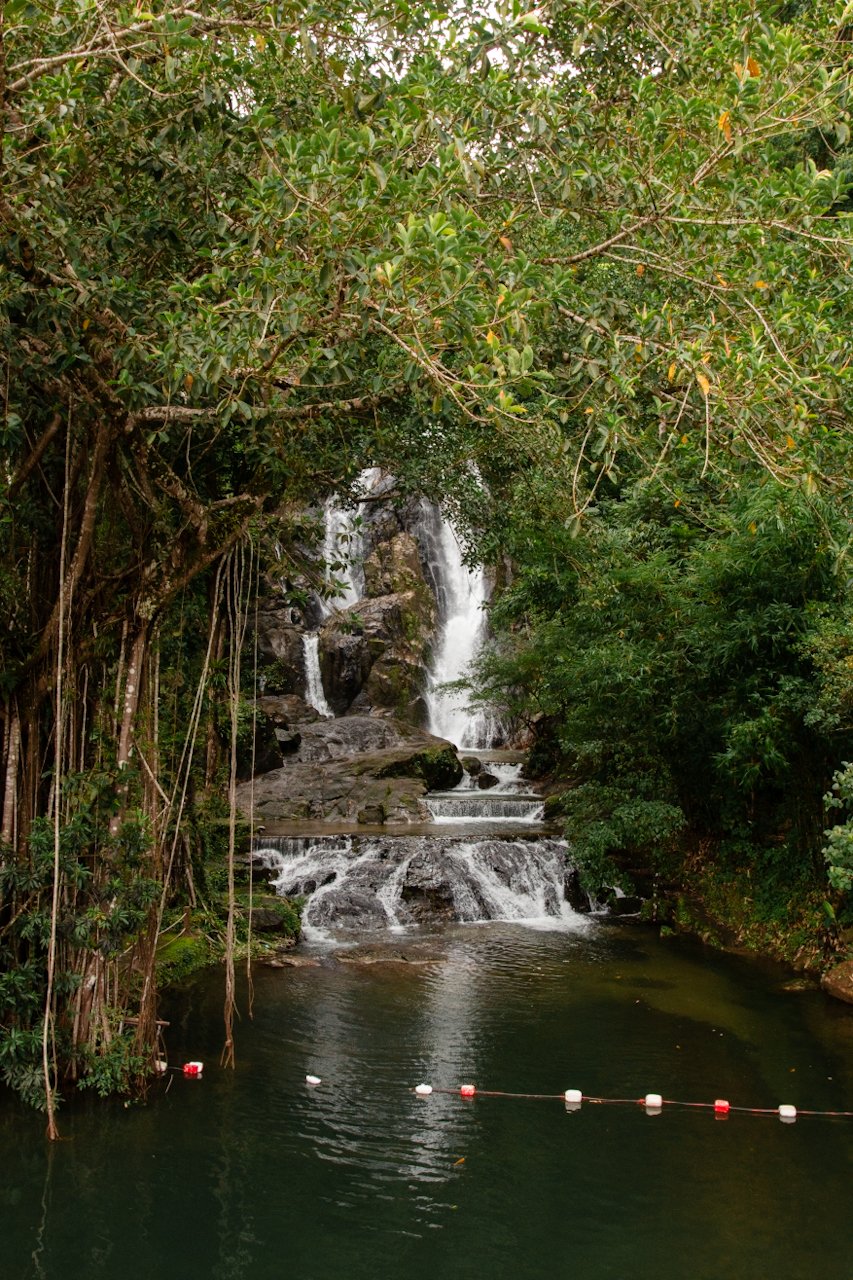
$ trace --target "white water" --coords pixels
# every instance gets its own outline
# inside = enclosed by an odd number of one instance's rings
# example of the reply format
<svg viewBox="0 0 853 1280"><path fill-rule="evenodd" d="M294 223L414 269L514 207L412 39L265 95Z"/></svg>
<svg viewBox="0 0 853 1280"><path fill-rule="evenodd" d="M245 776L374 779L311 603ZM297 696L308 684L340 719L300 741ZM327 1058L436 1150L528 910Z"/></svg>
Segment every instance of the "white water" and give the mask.
<svg viewBox="0 0 853 1280"><path fill-rule="evenodd" d="M325 580L330 583L334 580L343 586L343 592L329 600L319 600L322 613L325 618L335 609L346 608L364 598L365 586L363 567L364 537L359 518L354 512L341 506L336 497L332 496L324 501L324 537L322 553L325 564ZM383 476L378 467L362 471L359 477L359 488L368 494L376 488ZM345 562L345 569L330 570L329 565Z"/></svg>
<svg viewBox="0 0 853 1280"><path fill-rule="evenodd" d="M425 804L441 825L435 836L331 836L261 839L254 848L256 858L277 873L273 883L280 894L307 897L303 923L307 937L322 938L327 929L398 929L430 920L453 919L465 922L503 920L562 929L584 927L585 918L571 909L565 897L566 842L534 834L543 817L543 803L522 776L522 765L484 761L482 771L497 779L497 784L482 789L478 775L465 774L455 790L428 794ZM430 731L470 750L489 748L500 735L500 726L469 709L465 693L443 691L439 686L465 677L487 633L488 583L483 569L468 570L453 528L437 508L423 502L416 530L425 574L437 600L439 628L427 697ZM346 540L348 558L361 559L364 543L350 516L330 501L326 506L325 560L343 558L338 545ZM332 717L323 688L316 632L303 635L308 702L323 716ZM342 603L355 603L364 592L363 574L354 572ZM488 836L495 822L523 828L525 835L506 838ZM461 825L483 832L472 839ZM455 826L459 836L446 835Z"/></svg>
<svg viewBox="0 0 853 1280"><path fill-rule="evenodd" d="M522 763L490 762L486 761L482 767L482 772L498 779L498 784L487 790L491 796L529 794L529 784L521 775ZM453 792L481 791L479 780L480 775L469 774L466 770Z"/></svg>
<svg viewBox="0 0 853 1280"><path fill-rule="evenodd" d="M318 598L323 616L327 616L336 608L346 608L360 600L364 595L363 558L363 536L352 513L339 506L333 496L324 502L324 539L322 553L325 566L325 579L329 584L333 580L343 586L343 592L330 599ZM330 565L346 561L346 569L331 569Z"/></svg>
<svg viewBox="0 0 853 1280"><path fill-rule="evenodd" d="M535 795L522 796L497 794L493 791L477 791L467 790L462 794L451 792L431 792L425 798L425 802L433 818L442 822L509 821L520 823L540 823L543 817L544 807L541 798Z"/></svg>
<svg viewBox="0 0 853 1280"><path fill-rule="evenodd" d="M334 714L326 701L322 680L322 675L319 663L319 638L317 633L303 633L303 647L306 683L306 701L321 715L327 718L334 718Z"/></svg>
<svg viewBox="0 0 853 1280"><path fill-rule="evenodd" d="M481 713L471 712L465 692L442 690L441 686L465 677L486 635L487 625L485 606L488 596L488 582L483 568L470 569L464 564L461 547L453 527L437 508L424 504L416 533L437 600L439 619L439 632L426 696L430 733L451 740L459 749L491 746L496 727L490 719Z"/></svg>
<svg viewBox="0 0 853 1280"><path fill-rule="evenodd" d="M334 609L346 608L362 599L365 589L363 566L364 540L360 524L354 514L340 506L334 495L323 503L324 521L324 536L322 552L325 568L324 575L327 583L334 581L342 586L342 593L328 600L316 595L316 600L323 618L327 618ZM306 700L325 718L334 718L334 714L326 701L319 662L317 633L304 633L303 643L306 683ZM359 478L360 487L368 492L374 488L381 476L379 469L375 468L364 471ZM346 563L346 569L330 569L331 564Z"/></svg>
<svg viewBox="0 0 853 1280"><path fill-rule="evenodd" d="M421 922L418 906L429 894L432 910L437 900L445 917L465 922L503 920L562 929L584 928L586 917L574 912L565 899L566 843L557 839L458 839L435 837L353 837L324 836L260 840L254 858L277 873L273 882L279 894L308 897L302 918L307 937L322 938L327 928L400 928Z"/></svg>

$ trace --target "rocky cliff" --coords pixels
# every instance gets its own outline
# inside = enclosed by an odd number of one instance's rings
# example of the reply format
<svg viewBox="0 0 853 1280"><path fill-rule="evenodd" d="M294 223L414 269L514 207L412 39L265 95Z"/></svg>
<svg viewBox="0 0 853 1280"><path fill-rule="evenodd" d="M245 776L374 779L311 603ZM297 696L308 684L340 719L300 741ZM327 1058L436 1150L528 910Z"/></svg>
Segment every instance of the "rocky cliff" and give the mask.
<svg viewBox="0 0 853 1280"><path fill-rule="evenodd" d="M425 580L415 539L404 531L376 547L364 562L366 597L345 609L335 611L320 631L319 646L321 671L327 701L336 715L386 713L411 724L424 725L426 718L424 696L430 643L435 635L436 604Z"/></svg>

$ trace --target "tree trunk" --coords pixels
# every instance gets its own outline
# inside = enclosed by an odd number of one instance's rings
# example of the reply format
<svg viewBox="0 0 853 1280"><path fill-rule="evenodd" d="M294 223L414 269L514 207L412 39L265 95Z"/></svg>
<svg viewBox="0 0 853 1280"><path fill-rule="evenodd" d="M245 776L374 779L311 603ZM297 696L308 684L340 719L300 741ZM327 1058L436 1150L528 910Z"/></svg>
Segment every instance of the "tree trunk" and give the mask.
<svg viewBox="0 0 853 1280"><path fill-rule="evenodd" d="M2 830L0 837L4 844L11 845L15 834L15 825L18 771L21 740L20 720L18 715L17 708L13 708L7 721L8 729L8 746L3 807Z"/></svg>

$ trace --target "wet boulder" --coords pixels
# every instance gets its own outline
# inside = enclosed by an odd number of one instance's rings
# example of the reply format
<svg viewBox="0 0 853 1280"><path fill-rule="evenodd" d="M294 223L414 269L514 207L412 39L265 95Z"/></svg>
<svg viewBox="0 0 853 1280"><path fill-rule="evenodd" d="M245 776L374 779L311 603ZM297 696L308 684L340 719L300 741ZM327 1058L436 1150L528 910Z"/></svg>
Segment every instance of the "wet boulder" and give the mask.
<svg viewBox="0 0 853 1280"><path fill-rule="evenodd" d="M402 531L387 542L379 543L364 562L364 574L368 597L380 597L424 589L426 585L421 565L417 544L411 535Z"/></svg>
<svg viewBox="0 0 853 1280"><path fill-rule="evenodd" d="M384 760L375 771L378 778L395 778L410 777L422 779L429 790L450 790L461 781L462 771L454 746L439 739L432 739L435 744L413 749L409 746L393 748L382 753Z"/></svg>
<svg viewBox="0 0 853 1280"><path fill-rule="evenodd" d="M350 707L363 688L370 672L375 657L358 619L355 623L346 612L338 612L322 629L319 639L319 659L325 697L329 707L337 715L343 715Z"/></svg>
<svg viewBox="0 0 853 1280"><path fill-rule="evenodd" d="M283 932L285 928L285 923L282 917L277 911L265 908L254 908L251 914L251 922L253 930L260 932ZM244 914L248 920L248 910Z"/></svg>
<svg viewBox="0 0 853 1280"><path fill-rule="evenodd" d="M853 1004L853 961L846 961L828 971L821 979L821 987L829 994L840 1000Z"/></svg>
<svg viewBox="0 0 853 1280"><path fill-rule="evenodd" d="M564 893L565 899L575 912L586 914L592 910L589 896L582 887L580 881L580 874L576 868L568 868L564 880Z"/></svg>
<svg viewBox="0 0 853 1280"><path fill-rule="evenodd" d="M426 586L422 588L364 600L332 615L321 630L319 638L319 660L326 699L335 714L344 715L359 700L359 711L386 710L411 723L420 723L424 716L423 694L427 683L426 666L429 646L435 631L435 608Z"/></svg>
<svg viewBox="0 0 853 1280"><path fill-rule="evenodd" d="M272 722L276 728L291 730L298 726L315 722L320 720L319 713L300 696L292 695L265 695L256 699L256 705Z"/></svg>

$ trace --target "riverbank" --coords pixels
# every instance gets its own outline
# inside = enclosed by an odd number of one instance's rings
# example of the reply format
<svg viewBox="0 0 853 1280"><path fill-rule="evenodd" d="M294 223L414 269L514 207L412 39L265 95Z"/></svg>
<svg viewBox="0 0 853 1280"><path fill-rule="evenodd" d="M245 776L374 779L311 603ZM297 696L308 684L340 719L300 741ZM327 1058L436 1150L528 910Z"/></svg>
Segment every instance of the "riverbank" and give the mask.
<svg viewBox="0 0 853 1280"><path fill-rule="evenodd" d="M227 891L219 887L228 870L218 862L207 868L206 877L209 885L214 887L203 901L199 900L195 909L188 908L161 932L157 949L158 984L162 986L179 982L200 971L223 962L226 954L226 930L228 911ZM279 953L292 949L300 939L303 899L278 896L266 883L266 876L262 868L253 868L251 895L251 937L250 932L249 857L242 857L236 868L235 963L245 962L250 953L253 960L271 960Z"/></svg>

